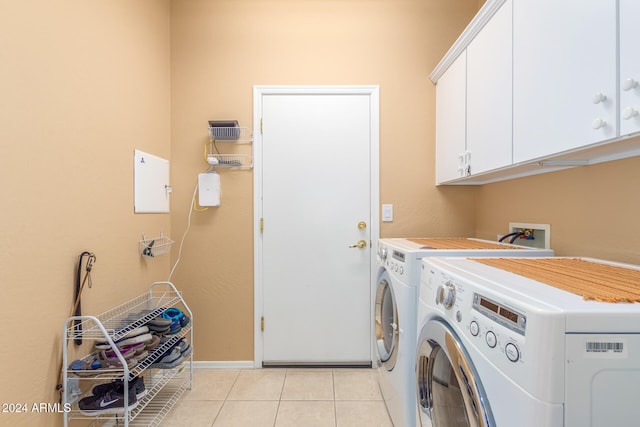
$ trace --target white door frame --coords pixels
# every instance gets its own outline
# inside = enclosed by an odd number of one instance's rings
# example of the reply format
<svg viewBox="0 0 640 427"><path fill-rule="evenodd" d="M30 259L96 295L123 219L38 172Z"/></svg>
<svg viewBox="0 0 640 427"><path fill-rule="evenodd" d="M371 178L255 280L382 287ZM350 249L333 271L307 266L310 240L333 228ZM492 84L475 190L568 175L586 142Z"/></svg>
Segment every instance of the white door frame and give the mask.
<svg viewBox="0 0 640 427"><path fill-rule="evenodd" d="M260 229L260 223L263 216L262 207L262 174L263 170L262 159L262 136L261 132L262 102L262 95L314 95L353 94L368 95L370 99L371 112L370 129L370 192L370 219L371 258L370 265L371 299L370 303L372 308L375 301L375 283L377 270L376 249L380 231L379 216L379 195L380 189L379 158L379 86L254 86L253 98L254 104L253 131L254 139L253 147L254 215L254 364L256 368L262 367L263 357L263 335L261 329L261 318L263 314L263 294L262 265L263 261L262 246L262 235ZM373 337L374 322L372 317L371 324L371 337ZM372 338L371 343L371 355L375 355ZM373 307L371 311L373 317Z"/></svg>

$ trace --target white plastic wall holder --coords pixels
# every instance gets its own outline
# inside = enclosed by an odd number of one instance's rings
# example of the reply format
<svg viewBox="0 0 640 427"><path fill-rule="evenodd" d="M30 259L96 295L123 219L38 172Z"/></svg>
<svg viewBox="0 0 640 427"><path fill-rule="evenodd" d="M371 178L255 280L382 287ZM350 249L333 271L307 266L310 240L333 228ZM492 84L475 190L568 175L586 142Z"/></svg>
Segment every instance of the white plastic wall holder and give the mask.
<svg viewBox="0 0 640 427"><path fill-rule="evenodd" d="M170 252L171 245L175 242L168 237L164 236L161 232L159 237L155 237L148 240L143 233L142 240L139 241L140 247L140 252L143 257L149 258L153 258L157 256L165 254Z"/></svg>
<svg viewBox="0 0 640 427"><path fill-rule="evenodd" d="M213 207L220 206L221 187L220 184L220 175L214 172L207 172L198 174L198 204L203 207Z"/></svg>

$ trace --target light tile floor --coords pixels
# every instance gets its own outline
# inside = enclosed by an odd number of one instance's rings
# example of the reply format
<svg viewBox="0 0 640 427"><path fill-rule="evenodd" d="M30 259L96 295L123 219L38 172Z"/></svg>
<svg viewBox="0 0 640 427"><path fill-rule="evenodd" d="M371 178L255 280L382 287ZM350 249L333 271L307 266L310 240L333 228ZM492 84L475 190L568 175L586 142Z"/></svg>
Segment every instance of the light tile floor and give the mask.
<svg viewBox="0 0 640 427"><path fill-rule="evenodd" d="M193 388L185 392L163 423L162 427L188 426L193 427L343 427L391 427L392 425L379 389L376 370L372 369L289 369L269 368L265 369L232 370L210 369L194 369Z"/></svg>

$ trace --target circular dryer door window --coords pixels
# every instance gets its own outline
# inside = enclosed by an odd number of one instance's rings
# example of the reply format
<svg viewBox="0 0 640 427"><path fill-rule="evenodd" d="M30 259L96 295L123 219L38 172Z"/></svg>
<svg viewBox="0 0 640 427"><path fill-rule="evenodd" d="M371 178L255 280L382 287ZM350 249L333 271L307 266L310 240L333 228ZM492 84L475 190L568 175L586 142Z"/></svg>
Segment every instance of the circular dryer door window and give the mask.
<svg viewBox="0 0 640 427"><path fill-rule="evenodd" d="M397 304L393 291L388 273L384 272L379 279L376 294L375 317L376 343L378 356L384 367L388 370L393 369L398 355L398 340L399 336Z"/></svg>
<svg viewBox="0 0 640 427"><path fill-rule="evenodd" d="M436 320L427 323L420 336L416 362L417 366L418 413L422 425L437 427L494 427L493 417L476 371L459 341L444 323Z"/></svg>

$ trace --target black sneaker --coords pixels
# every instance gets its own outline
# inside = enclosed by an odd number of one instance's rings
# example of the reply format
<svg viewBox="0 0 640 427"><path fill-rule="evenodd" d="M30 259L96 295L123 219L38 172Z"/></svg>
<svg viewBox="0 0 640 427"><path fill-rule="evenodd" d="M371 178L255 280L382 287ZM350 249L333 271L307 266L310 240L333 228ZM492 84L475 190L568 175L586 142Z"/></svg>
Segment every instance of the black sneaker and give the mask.
<svg viewBox="0 0 640 427"><path fill-rule="evenodd" d="M109 383L105 383L96 385L92 390L92 394L95 396L101 396L105 394L111 390L117 387L122 387L123 380L115 380ZM145 396L147 392L145 386L144 381L142 377L136 377L129 381L130 390L135 390L136 397L138 400Z"/></svg>
<svg viewBox="0 0 640 427"><path fill-rule="evenodd" d="M103 414L124 414L125 407L124 396L124 388L121 384L113 387L104 394L100 396L90 396L82 399L78 402L78 406L81 413L86 416L95 416ZM135 388L131 386L128 395L128 402L127 406L130 411L138 405Z"/></svg>

